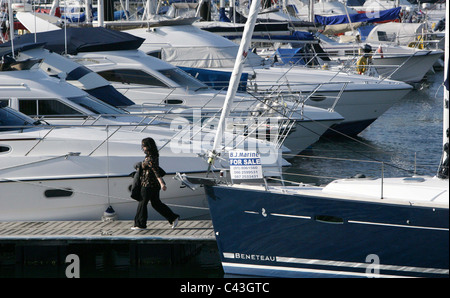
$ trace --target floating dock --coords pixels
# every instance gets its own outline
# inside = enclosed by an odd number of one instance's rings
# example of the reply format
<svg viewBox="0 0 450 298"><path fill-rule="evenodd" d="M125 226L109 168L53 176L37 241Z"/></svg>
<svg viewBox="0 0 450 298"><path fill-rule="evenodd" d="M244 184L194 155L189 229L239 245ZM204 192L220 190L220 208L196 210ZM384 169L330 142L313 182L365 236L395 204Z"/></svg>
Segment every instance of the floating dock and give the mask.
<svg viewBox="0 0 450 298"><path fill-rule="evenodd" d="M17 242L24 241L30 242L35 241L48 241L64 243L68 242L73 243L93 242L100 243L110 243L114 241L148 243L158 243L176 242L180 243L195 242L208 242L215 241L214 232L211 220L195 220L185 221L181 220L176 228L172 229L170 224L166 221L149 221L146 230L131 230L134 221L56 221L34 222L0 222L0 242L11 241Z"/></svg>
<svg viewBox="0 0 450 298"><path fill-rule="evenodd" d="M56 277L66 277L65 270L71 264L67 262L67 256L76 255L80 262L81 277L94 277L113 272L117 272L117 268L127 267L126 275L140 277L139 269L146 266L152 266L185 264L196 258L206 250L219 265L220 263L212 222L208 220L181 220L174 230L167 221L148 221L147 230L131 230L134 221L56 221L22 222L0 222L0 277L40 277L42 272L45 276ZM119 274L124 274L122 269Z"/></svg>

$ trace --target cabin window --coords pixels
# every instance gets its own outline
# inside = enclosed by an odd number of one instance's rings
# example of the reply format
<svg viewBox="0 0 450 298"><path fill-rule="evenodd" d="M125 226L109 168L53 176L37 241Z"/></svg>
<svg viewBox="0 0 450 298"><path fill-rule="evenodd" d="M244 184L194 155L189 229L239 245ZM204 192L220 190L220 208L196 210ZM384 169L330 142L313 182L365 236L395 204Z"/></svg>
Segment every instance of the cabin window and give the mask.
<svg viewBox="0 0 450 298"><path fill-rule="evenodd" d="M114 70L101 71L97 73L107 80L111 82L116 82L126 84L135 84L151 86L158 87L168 87L166 84L157 78L143 71L135 69L116 69Z"/></svg>
<svg viewBox="0 0 450 298"><path fill-rule="evenodd" d="M27 115L32 116L55 116L64 115L81 115L81 113L60 101L55 99L19 99L19 111Z"/></svg>
<svg viewBox="0 0 450 298"><path fill-rule="evenodd" d="M395 42L396 38L396 34L394 33L392 33L388 34L387 32L383 31L377 31L377 36L379 41L394 42Z"/></svg>
<svg viewBox="0 0 450 298"><path fill-rule="evenodd" d="M310 100L317 102L319 102L325 100L327 97L323 95L312 95L311 97L310 95Z"/></svg>
<svg viewBox="0 0 450 298"><path fill-rule="evenodd" d="M44 194L46 198L65 198L70 197L74 194L73 193L72 189L68 188L69 189L49 189L45 190Z"/></svg>
<svg viewBox="0 0 450 298"><path fill-rule="evenodd" d="M11 147L3 145L0 145L0 154L5 153L7 153L11 151Z"/></svg>
<svg viewBox="0 0 450 298"><path fill-rule="evenodd" d="M160 59L162 59L162 52L160 51L155 51L153 52L148 52L147 55Z"/></svg>
<svg viewBox="0 0 450 298"><path fill-rule="evenodd" d="M164 101L167 104L176 104L176 105L184 103L183 102L183 100L177 99L168 99Z"/></svg>
<svg viewBox="0 0 450 298"><path fill-rule="evenodd" d="M325 223L336 224L343 224L344 222L345 221L341 218L336 216L324 215L316 215L314 218L316 221Z"/></svg>
<svg viewBox="0 0 450 298"><path fill-rule="evenodd" d="M181 69L177 68L170 68L172 69L159 70L160 73L176 83L181 86L196 91L202 89L208 89L208 86L203 83L192 76Z"/></svg>
<svg viewBox="0 0 450 298"><path fill-rule="evenodd" d="M0 99L0 107L5 107L9 106L9 99Z"/></svg>

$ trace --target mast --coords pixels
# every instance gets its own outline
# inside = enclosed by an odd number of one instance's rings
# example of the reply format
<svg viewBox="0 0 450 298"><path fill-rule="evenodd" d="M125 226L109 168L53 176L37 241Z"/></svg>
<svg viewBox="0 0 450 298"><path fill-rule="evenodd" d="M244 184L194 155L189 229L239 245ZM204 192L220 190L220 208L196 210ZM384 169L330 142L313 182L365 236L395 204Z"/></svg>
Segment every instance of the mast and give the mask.
<svg viewBox="0 0 450 298"><path fill-rule="evenodd" d="M221 145L224 131L225 120L229 113L236 93L244 65L248 52L259 10L260 10L261 0L253 0L250 9L247 21L245 25L242 38L233 69L230 80L229 85L223 107L215 137L212 150L209 155L208 163L212 164L217 151Z"/></svg>
<svg viewBox="0 0 450 298"><path fill-rule="evenodd" d="M14 13L12 7L12 0L8 0L8 8L9 26L9 39L11 43L12 57L15 58L14 47Z"/></svg>
<svg viewBox="0 0 450 298"><path fill-rule="evenodd" d="M442 179L449 179L449 70L450 72L449 63L449 42L450 44L449 33L450 28L449 21L449 6L447 2L446 9L445 48L444 67L444 88L443 127L443 151L442 156L439 167L437 176Z"/></svg>

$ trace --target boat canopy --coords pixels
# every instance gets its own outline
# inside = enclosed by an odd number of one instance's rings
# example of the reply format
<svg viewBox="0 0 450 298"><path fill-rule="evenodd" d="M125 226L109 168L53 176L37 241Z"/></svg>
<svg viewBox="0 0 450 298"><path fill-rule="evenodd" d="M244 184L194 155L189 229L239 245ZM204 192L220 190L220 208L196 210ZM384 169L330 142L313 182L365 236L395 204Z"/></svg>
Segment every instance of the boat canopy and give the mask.
<svg viewBox="0 0 450 298"><path fill-rule="evenodd" d="M95 88L89 89L85 89L86 92L99 99L107 103L116 107L121 106L128 106L136 104L109 84L105 85L100 83ZM27 35L23 35L15 39L14 40L14 52L16 53L42 47L48 50L56 52L56 49L60 49L61 45L56 44L56 40L52 37L42 36L43 33L37 33L37 39L44 42L34 43L34 34L26 34L32 38L22 38ZM0 70L7 70L11 67L22 70L26 68L31 68L36 62L40 62L40 60L35 60L29 59L25 61L16 61L10 57L4 57L12 53L11 41L0 45ZM67 74L66 80L78 80L84 76L92 72L91 70L81 65L80 65ZM64 49L64 42L62 38L61 44L62 42L62 49ZM60 32L64 30L56 30ZM5 63L7 59L9 62ZM113 31L108 29L106 30Z"/></svg>
<svg viewBox="0 0 450 298"><path fill-rule="evenodd" d="M206 69L199 68L183 67L178 67L209 86L214 89L219 90L227 90L232 73L228 71L222 71ZM238 88L238 92L246 92L247 88L248 73L241 74L240 82Z"/></svg>
<svg viewBox="0 0 450 298"><path fill-rule="evenodd" d="M65 53L65 37L67 37L67 54L75 55L80 52L112 51L119 50L125 50L138 49L145 40L127 33L113 30L101 27L94 27L92 28L69 28L38 33L36 33L36 40L39 42L46 42L45 48L59 54ZM35 39L35 34L24 34L26 35L19 36L14 40L14 44L25 43L34 43Z"/></svg>
<svg viewBox="0 0 450 298"><path fill-rule="evenodd" d="M385 10L379 11L375 11L371 13L368 12L364 13L351 14L349 15L351 23L370 22L368 23L387 21L391 21L399 18L401 7L396 7L396 8ZM315 15L315 22L324 25L334 25L345 24L349 23L349 19L347 15L343 15L331 16L328 17L319 15Z"/></svg>

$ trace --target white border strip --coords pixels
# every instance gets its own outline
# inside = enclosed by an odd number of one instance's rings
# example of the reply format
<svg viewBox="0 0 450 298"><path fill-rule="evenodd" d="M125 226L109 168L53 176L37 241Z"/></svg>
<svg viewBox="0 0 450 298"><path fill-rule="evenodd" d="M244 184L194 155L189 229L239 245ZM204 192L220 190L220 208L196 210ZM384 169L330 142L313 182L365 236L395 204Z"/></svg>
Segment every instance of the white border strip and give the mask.
<svg viewBox="0 0 450 298"><path fill-rule="evenodd" d="M449 231L449 228L438 228L434 227L416 226L405 225L395 224L381 223L373 222L357 221L351 220L346 221L349 223L361 224L372 225L388 226L397 227L407 228L424 229L432 230Z"/></svg>
<svg viewBox="0 0 450 298"><path fill-rule="evenodd" d="M292 215L282 214L274 213L270 213L270 215L282 217L296 218L305 219L311 219L311 217L310 216L306 216Z"/></svg>
<svg viewBox="0 0 450 298"><path fill-rule="evenodd" d="M344 261L323 260L317 259L311 259L275 256L277 262L296 264L322 265L327 266L346 267L355 268L367 268L371 263L346 262ZM406 272L415 272L433 274L449 274L449 270L447 269L432 268L420 267L402 266L392 265L386 265L380 264L376 266L381 270L401 271ZM229 259L235 259L235 253L227 253L223 252L223 257ZM257 266L263 266L261 265L254 265Z"/></svg>
<svg viewBox="0 0 450 298"><path fill-rule="evenodd" d="M247 264L233 263L221 262L224 269L228 267L231 268L242 268L247 269L266 270L286 272L309 273L321 274L334 275L350 276L357 277L355 276L363 277L367 277L371 275L365 273L357 272L335 271L331 270L309 269L305 268L283 267L277 266L257 265ZM387 275L379 274L380 277L393 278L407 278L407 276Z"/></svg>
<svg viewBox="0 0 450 298"><path fill-rule="evenodd" d="M413 226L409 225L393 224L386 223L370 222L351 220L347 220L346 223L361 224L372 225L387 226L403 228L425 229L430 230L445 231L449 231L449 228L428 227L424 226ZM269 213L269 215L281 217L292 218L304 219L308 219L310 220L313 218L309 216L294 215L284 214L273 213ZM244 211L245 213L259 215L260 213L256 211ZM344 223L345 225L345 220Z"/></svg>

